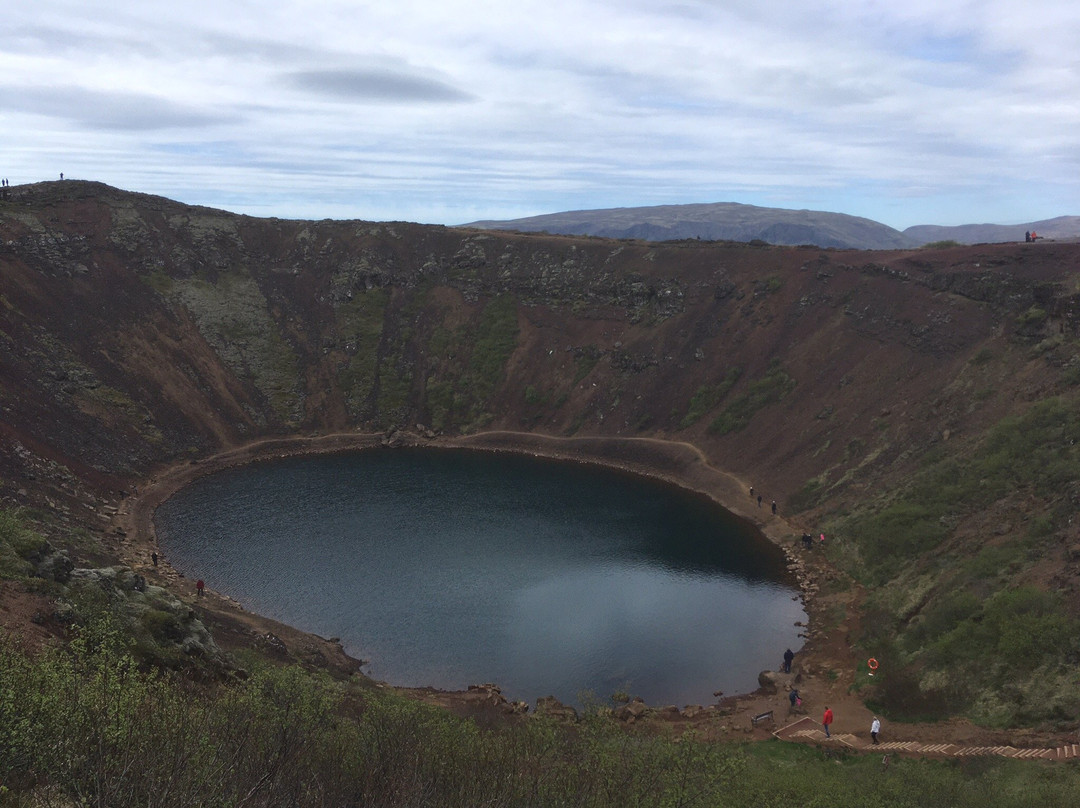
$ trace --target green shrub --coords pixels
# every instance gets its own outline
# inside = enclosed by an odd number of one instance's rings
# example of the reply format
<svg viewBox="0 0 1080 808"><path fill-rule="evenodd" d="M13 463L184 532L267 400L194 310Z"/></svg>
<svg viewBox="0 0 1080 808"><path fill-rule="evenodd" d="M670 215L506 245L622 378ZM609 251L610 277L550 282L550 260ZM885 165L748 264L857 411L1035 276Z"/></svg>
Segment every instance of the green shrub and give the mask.
<svg viewBox="0 0 1080 808"><path fill-rule="evenodd" d="M993 579L1010 571L1010 567L1024 554L1025 548L1017 542L1010 542L1000 545L988 545L981 548L977 556L967 562L966 566L969 576L974 579Z"/></svg>
<svg viewBox="0 0 1080 808"><path fill-rule="evenodd" d="M807 510L815 506L820 502L826 491L825 484L821 478L814 478L808 479L797 492L788 497L786 504L786 510L794 514Z"/></svg>
<svg viewBox="0 0 1080 808"><path fill-rule="evenodd" d="M159 642L175 642L180 640L185 636L185 631L176 615L160 609L147 609L142 616L142 624L152 637Z"/></svg>
<svg viewBox="0 0 1080 808"><path fill-rule="evenodd" d="M951 592L924 610L914 628L914 639L920 644L934 640L951 631L959 624L979 612L983 601L967 589Z"/></svg>
<svg viewBox="0 0 1080 808"><path fill-rule="evenodd" d="M684 429L692 425L719 404L738 380L741 375L741 368L734 367L727 370L722 380L715 384L700 386L691 399L686 415L682 419L679 425L679 429Z"/></svg>
<svg viewBox="0 0 1080 808"><path fill-rule="evenodd" d="M475 380L477 396L483 401L488 398L505 375L505 368L515 348L519 331L516 301L512 296L505 295L492 299L482 311L475 335L469 366Z"/></svg>
<svg viewBox="0 0 1080 808"><path fill-rule="evenodd" d="M1036 306L1032 306L1017 316L1017 324L1023 327L1038 325L1045 321L1047 317L1047 312L1041 308Z"/></svg>
<svg viewBox="0 0 1080 808"><path fill-rule="evenodd" d="M351 414L357 416L361 414L374 388L378 365L378 351L383 331L387 307L389 303L389 293L383 289L373 289L356 295L339 306L335 314L335 326L338 337L343 346L348 346L347 359L338 373L338 382L344 395L346 404Z"/></svg>
<svg viewBox="0 0 1080 808"><path fill-rule="evenodd" d="M589 348L574 356L575 370L573 380L573 384L577 384L590 374L597 363L601 355L598 349L591 345Z"/></svg>
<svg viewBox="0 0 1080 808"><path fill-rule="evenodd" d="M353 682L337 683L295 667L260 667L247 681L201 687L179 676L142 672L120 648L121 638L105 625L91 628L68 649L52 649L33 659L0 640L0 805L350 805L471 807L478 805L605 808L620 806L724 806L728 808L799 805L827 808L855 805L893 806L940 805L981 808L1070 805L1080 785L1080 772L1074 766L1038 767L1029 762L987 759L975 763L895 757L885 772L877 755L848 754L777 741L745 745L700 740L692 731L673 738L661 733L633 732L596 710L571 727L540 718L487 726L384 690ZM908 689L921 699L916 681L882 671L885 688ZM1027 595L997 608L1033 615ZM1066 713L1072 702L1054 701Z"/></svg>
<svg viewBox="0 0 1080 808"><path fill-rule="evenodd" d="M18 511L0 510L0 577L25 582L33 576L35 569L35 561L39 560L49 546L47 541L27 526L22 516Z"/></svg>
<svg viewBox="0 0 1080 808"><path fill-rule="evenodd" d="M778 361L774 360L770 365L765 375L749 384L746 392L739 396L726 407L708 427L710 434L723 435L744 429L757 411L786 397L796 386L795 380L781 368Z"/></svg>
<svg viewBox="0 0 1080 808"><path fill-rule="evenodd" d="M549 396L539 391L532 384L525 387L524 396L526 403L534 406L543 405L547 403Z"/></svg>

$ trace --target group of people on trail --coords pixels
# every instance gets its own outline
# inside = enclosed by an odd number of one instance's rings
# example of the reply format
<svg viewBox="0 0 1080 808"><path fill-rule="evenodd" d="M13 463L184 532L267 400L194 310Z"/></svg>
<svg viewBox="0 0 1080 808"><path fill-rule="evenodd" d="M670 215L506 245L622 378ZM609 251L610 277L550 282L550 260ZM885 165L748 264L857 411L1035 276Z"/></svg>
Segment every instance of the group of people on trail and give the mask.
<svg viewBox="0 0 1080 808"><path fill-rule="evenodd" d="M789 715L796 712L802 705L803 701L799 689L791 687L788 694L789 704ZM826 704L821 722L827 738L831 738L831 726L834 720L834 714L831 708ZM873 745L879 744L878 736L881 730L881 722L878 716L873 716L870 728L870 735ZM789 648L784 651L782 671L790 675L795 653ZM798 676L794 681L799 681Z"/></svg>
<svg viewBox="0 0 1080 808"><path fill-rule="evenodd" d="M749 494L752 500L756 496L757 506L762 508L763 500L763 496L759 493L755 494L755 488L751 485L749 488ZM814 540L810 534L804 532L802 536L802 543L806 549L811 549ZM773 515L778 514L778 508L776 500L771 500L771 510ZM825 533L820 533L820 543L824 546L825 538Z"/></svg>
<svg viewBox="0 0 1080 808"><path fill-rule="evenodd" d="M831 738L831 734L830 729L834 719L833 712L830 707L826 706L823 713L822 724L827 738ZM881 723L879 718L874 716L871 723L870 734L873 745L878 745L879 741L878 736L881 730ZM796 702L792 701L793 705Z"/></svg>
<svg viewBox="0 0 1080 808"><path fill-rule="evenodd" d="M773 515L777 514L777 504L775 500L772 500L771 504L771 508ZM756 498L757 498L757 504L759 508L762 506L763 500L763 496L759 493ZM749 492L752 499L755 496L754 487L750 485Z"/></svg>
<svg viewBox="0 0 1080 808"><path fill-rule="evenodd" d="M1040 238L1035 231L1025 231L1025 242L1033 242Z"/></svg>
<svg viewBox="0 0 1080 808"><path fill-rule="evenodd" d="M201 598L205 595L205 590L206 586L204 580L198 579L195 584L196 595ZM153 567L158 567L160 558L155 549L150 555L151 562Z"/></svg>

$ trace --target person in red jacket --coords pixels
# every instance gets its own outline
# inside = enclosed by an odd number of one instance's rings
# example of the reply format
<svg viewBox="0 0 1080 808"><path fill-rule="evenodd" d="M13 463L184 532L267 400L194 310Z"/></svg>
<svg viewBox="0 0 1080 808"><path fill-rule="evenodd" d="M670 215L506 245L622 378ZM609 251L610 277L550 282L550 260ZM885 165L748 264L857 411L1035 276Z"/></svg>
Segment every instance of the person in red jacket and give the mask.
<svg viewBox="0 0 1080 808"><path fill-rule="evenodd" d="M826 705L822 723L827 737L831 737L830 726L833 721L833 711Z"/></svg>

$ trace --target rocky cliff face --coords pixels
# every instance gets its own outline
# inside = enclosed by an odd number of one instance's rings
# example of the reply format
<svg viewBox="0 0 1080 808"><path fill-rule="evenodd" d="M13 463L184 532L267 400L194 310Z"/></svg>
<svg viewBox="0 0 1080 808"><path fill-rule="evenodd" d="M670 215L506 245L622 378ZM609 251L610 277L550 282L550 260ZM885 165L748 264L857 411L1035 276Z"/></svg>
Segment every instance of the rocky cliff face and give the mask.
<svg viewBox="0 0 1080 808"><path fill-rule="evenodd" d="M1077 326L1073 280L1080 249L1067 245L1020 245L932 252L859 252L684 242L666 244L481 232L397 223L263 221L118 191L95 183L65 182L15 188L0 209L3 468L8 498L34 474L33 462L53 462L86 484L122 486L160 464L275 433L426 426L447 433L493 427L562 434L653 435L692 440L723 466L768 481L781 498L812 477L861 469L850 489L940 437L973 429L1055 384L1051 369L1073 361L1068 348ZM1035 360L1025 357L1029 344L1051 336L1068 338ZM973 366L978 351L992 351L1001 361Z"/></svg>

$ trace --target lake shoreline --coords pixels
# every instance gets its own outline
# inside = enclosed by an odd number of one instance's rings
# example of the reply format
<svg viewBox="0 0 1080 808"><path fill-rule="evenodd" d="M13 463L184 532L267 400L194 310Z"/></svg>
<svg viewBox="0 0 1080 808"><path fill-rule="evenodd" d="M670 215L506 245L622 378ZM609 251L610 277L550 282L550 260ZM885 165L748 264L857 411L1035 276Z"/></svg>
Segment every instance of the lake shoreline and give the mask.
<svg viewBox="0 0 1080 808"><path fill-rule="evenodd" d="M290 457L353 452L382 447L418 447L503 452L618 469L704 495L753 528L784 551L793 583L800 588L803 609L810 615L816 585L796 549L798 535L788 523L749 496L749 485L739 478L710 465L705 455L692 444L655 438L566 437L507 431L491 431L466 436L426 437L420 433L396 431L390 434L346 433L264 439L236 447L206 458L173 464L152 475L122 505L115 518L116 527L125 537L122 546L124 560L143 571L151 568L150 553L158 553L161 564L152 570L181 596L192 585L161 556L154 525L154 513L163 502L196 479L229 468ZM241 615L245 621L295 642L305 637L318 646L335 669L356 674L364 663L345 653L337 642L308 634L248 611L228 595L211 592L213 608ZM801 658L813 653L810 642L798 652ZM427 688L399 688L411 692L436 692Z"/></svg>

